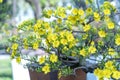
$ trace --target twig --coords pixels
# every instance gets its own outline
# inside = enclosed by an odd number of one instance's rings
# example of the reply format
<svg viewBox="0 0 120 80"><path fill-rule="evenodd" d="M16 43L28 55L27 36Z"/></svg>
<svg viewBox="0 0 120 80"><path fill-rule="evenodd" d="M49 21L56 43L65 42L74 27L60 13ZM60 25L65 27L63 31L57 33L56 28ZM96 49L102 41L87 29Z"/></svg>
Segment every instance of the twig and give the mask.
<svg viewBox="0 0 120 80"><path fill-rule="evenodd" d="M99 1L97 0L96 1L97 7L100 14L100 12Z"/></svg>

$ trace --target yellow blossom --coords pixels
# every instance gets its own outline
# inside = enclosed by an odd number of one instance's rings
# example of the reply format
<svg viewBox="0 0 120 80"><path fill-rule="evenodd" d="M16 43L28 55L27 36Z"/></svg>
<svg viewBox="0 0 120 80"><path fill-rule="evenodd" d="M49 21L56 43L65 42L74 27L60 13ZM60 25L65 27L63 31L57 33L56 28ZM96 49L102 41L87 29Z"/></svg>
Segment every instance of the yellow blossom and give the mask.
<svg viewBox="0 0 120 80"><path fill-rule="evenodd" d="M21 57L17 57L16 60L17 63L20 63L21 61Z"/></svg>
<svg viewBox="0 0 120 80"><path fill-rule="evenodd" d="M95 44L93 40L91 43L92 46Z"/></svg>
<svg viewBox="0 0 120 80"><path fill-rule="evenodd" d="M58 47L60 43L59 42L58 40L53 42L53 47L56 48Z"/></svg>
<svg viewBox="0 0 120 80"><path fill-rule="evenodd" d="M74 38L73 34L69 33L70 34L66 35L68 42L73 41L74 41Z"/></svg>
<svg viewBox="0 0 120 80"><path fill-rule="evenodd" d="M111 70L107 69L104 69L103 71L104 77L109 79L110 78L112 73Z"/></svg>
<svg viewBox="0 0 120 80"><path fill-rule="evenodd" d="M115 66L113 65L113 61L107 61L105 64L105 68L113 71L116 70Z"/></svg>
<svg viewBox="0 0 120 80"><path fill-rule="evenodd" d="M109 48L108 51L109 56L110 55L114 55L115 53L114 49L113 48Z"/></svg>
<svg viewBox="0 0 120 80"><path fill-rule="evenodd" d="M104 19L106 21L110 21L110 17L109 16L105 16Z"/></svg>
<svg viewBox="0 0 120 80"><path fill-rule="evenodd" d="M83 16L84 15L84 11L81 9L80 8L78 12L80 16Z"/></svg>
<svg viewBox="0 0 120 80"><path fill-rule="evenodd" d="M83 29L85 32L90 30L91 26L90 28L90 25L85 25L83 28Z"/></svg>
<svg viewBox="0 0 120 80"><path fill-rule="evenodd" d="M117 80L120 79L120 71L114 71L112 77Z"/></svg>
<svg viewBox="0 0 120 80"><path fill-rule="evenodd" d="M61 16L59 17L66 18L66 14L64 13L62 13L58 15Z"/></svg>
<svg viewBox="0 0 120 80"><path fill-rule="evenodd" d="M101 30L102 31L98 31L98 33L101 38L106 37L106 35L105 31Z"/></svg>
<svg viewBox="0 0 120 80"><path fill-rule="evenodd" d="M50 24L48 22L44 22L44 24L43 24L45 28L45 29L49 29L50 28Z"/></svg>
<svg viewBox="0 0 120 80"><path fill-rule="evenodd" d="M78 14L78 10L79 9L75 8L72 10L72 14L77 15Z"/></svg>
<svg viewBox="0 0 120 80"><path fill-rule="evenodd" d="M69 49L66 47L66 46L62 49L66 51Z"/></svg>
<svg viewBox="0 0 120 80"><path fill-rule="evenodd" d="M41 26L41 23L36 23L33 28L34 28L34 32L37 32Z"/></svg>
<svg viewBox="0 0 120 80"><path fill-rule="evenodd" d="M53 63L58 61L58 56L54 54L51 54L50 57L50 61Z"/></svg>
<svg viewBox="0 0 120 80"><path fill-rule="evenodd" d="M62 23L62 19L60 18L58 18L57 21L57 23L60 23L58 24Z"/></svg>
<svg viewBox="0 0 120 80"><path fill-rule="evenodd" d="M39 45L39 43L38 42L34 42L33 45L33 49L36 49L34 50L38 49Z"/></svg>
<svg viewBox="0 0 120 80"><path fill-rule="evenodd" d="M39 64L43 64L45 61L45 56L44 58L43 56L39 58Z"/></svg>
<svg viewBox="0 0 120 80"><path fill-rule="evenodd" d="M94 70L94 74L100 79L101 77L102 79L104 75L102 70L98 68Z"/></svg>
<svg viewBox="0 0 120 80"><path fill-rule="evenodd" d="M2 1L4 0L0 0L0 3L4 2Z"/></svg>
<svg viewBox="0 0 120 80"><path fill-rule="evenodd" d="M100 17L99 13L95 12L94 13L94 17L95 21L100 21Z"/></svg>
<svg viewBox="0 0 120 80"><path fill-rule="evenodd" d="M87 8L86 11L87 14L92 14L93 11L92 8Z"/></svg>
<svg viewBox="0 0 120 80"><path fill-rule="evenodd" d="M120 44L120 37L116 37L118 38L115 38L115 44L119 46Z"/></svg>
<svg viewBox="0 0 120 80"><path fill-rule="evenodd" d="M94 46L90 46L88 50L89 53L95 53L96 52L96 48Z"/></svg>
<svg viewBox="0 0 120 80"><path fill-rule="evenodd" d="M113 22L109 22L107 23L108 29L114 29L114 23Z"/></svg>
<svg viewBox="0 0 120 80"><path fill-rule="evenodd" d="M111 13L109 9L104 9L103 11L105 15L110 15L110 13Z"/></svg>
<svg viewBox="0 0 120 80"><path fill-rule="evenodd" d="M49 17L52 15L53 11L51 10L47 10L46 12Z"/></svg>
<svg viewBox="0 0 120 80"><path fill-rule="evenodd" d="M75 57L77 55L75 54L77 53L73 52L72 51L71 56Z"/></svg>
<svg viewBox="0 0 120 80"><path fill-rule="evenodd" d="M15 50L18 48L18 44L16 43L15 42L12 46L12 49Z"/></svg>
<svg viewBox="0 0 120 80"><path fill-rule="evenodd" d="M47 38L49 42L51 42L57 40L58 36L55 34L51 33L47 35L49 36Z"/></svg>
<svg viewBox="0 0 120 80"><path fill-rule="evenodd" d="M62 39L60 40L61 44L66 45L67 44L67 40L66 39Z"/></svg>
<svg viewBox="0 0 120 80"><path fill-rule="evenodd" d="M87 52L84 48L80 50L80 56L81 54L84 58L86 56Z"/></svg>
<svg viewBox="0 0 120 80"><path fill-rule="evenodd" d="M48 64L42 67L42 71L46 74L50 72L50 66Z"/></svg>

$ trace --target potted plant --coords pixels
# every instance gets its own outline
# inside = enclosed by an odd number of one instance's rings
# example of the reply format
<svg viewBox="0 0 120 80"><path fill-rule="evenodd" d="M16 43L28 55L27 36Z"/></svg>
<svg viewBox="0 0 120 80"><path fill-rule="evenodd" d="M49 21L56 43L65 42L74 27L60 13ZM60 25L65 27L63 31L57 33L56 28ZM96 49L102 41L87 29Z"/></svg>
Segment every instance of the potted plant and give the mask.
<svg viewBox="0 0 120 80"><path fill-rule="evenodd" d="M119 56L120 44L120 29L116 24L112 18L112 15L116 14L116 10L114 6L112 6L109 2L105 1L97 10L95 10L91 8L87 8L86 10L68 7L64 8L65 7L58 7L56 10L52 9L44 10L43 13L43 17L45 18L36 21L32 20L25 21L18 26L18 34L13 36L9 40L12 44L11 43L10 47L6 50L11 52L11 59L15 58L18 63L20 63L21 59L24 59L28 61L26 65L28 68L30 72L31 78L31 80L42 80L43 78L47 80L58 80L58 76L60 80L78 80L82 79L86 80L86 78L81 78L79 77L83 77L79 75L84 74L83 76L86 77L86 72L87 72L91 71L88 69L93 69L94 74L100 79L108 78L109 80L110 78L119 79L120 77L120 67L119 60L120 54ZM96 59L91 59L96 61L96 65L95 66L91 66L92 68L86 64L86 59L90 59L90 61L92 56ZM27 50L31 50L35 51L35 52L31 54L33 55L21 53L23 49ZM54 20L46 21L43 19L46 18L51 19L51 17L54 17ZM45 52L44 53L40 52L36 53L37 50L41 50ZM43 75L40 78L39 75ZM40 72L42 73L37 73Z"/></svg>

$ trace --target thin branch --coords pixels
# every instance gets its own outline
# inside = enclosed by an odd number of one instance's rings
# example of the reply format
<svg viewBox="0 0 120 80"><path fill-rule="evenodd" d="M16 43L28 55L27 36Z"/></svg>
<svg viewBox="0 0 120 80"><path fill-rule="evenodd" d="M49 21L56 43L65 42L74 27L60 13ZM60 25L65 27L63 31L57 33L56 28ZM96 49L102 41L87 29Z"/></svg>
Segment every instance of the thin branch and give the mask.
<svg viewBox="0 0 120 80"><path fill-rule="evenodd" d="M100 12L99 1L97 0L96 1L97 7L100 14Z"/></svg>

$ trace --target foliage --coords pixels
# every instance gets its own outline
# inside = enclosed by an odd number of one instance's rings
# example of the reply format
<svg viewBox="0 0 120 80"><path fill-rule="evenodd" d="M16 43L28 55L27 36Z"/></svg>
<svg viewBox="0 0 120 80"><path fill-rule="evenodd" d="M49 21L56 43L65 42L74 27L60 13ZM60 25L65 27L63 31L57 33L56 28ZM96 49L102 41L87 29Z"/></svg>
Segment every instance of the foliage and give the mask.
<svg viewBox="0 0 120 80"><path fill-rule="evenodd" d="M103 57L99 60L96 59L97 63L97 69L95 69L95 74L99 79L108 78L112 78L119 79L120 77L120 65L118 60L120 57L119 53L120 47L120 28L115 22L112 18L117 13L116 8L107 1L105 1L102 6L97 5L97 9L92 9L92 7L88 7L85 11L81 8L61 7L57 7L57 9L52 9L44 10L43 13L44 18L46 18L50 20L51 21L46 21L41 19L36 22L33 21L35 20L31 20L25 21L18 26L18 35L15 35L10 39L11 43L10 47L6 50L11 52L11 59L15 58L18 63L20 63L21 59L24 59L29 61L29 63L36 63L36 66L34 70L41 71L42 71L46 74L52 70L60 70L58 69L63 70L63 71L60 72L66 73L64 71L67 71L66 69L64 70L64 67L60 67L62 66L61 54L67 57L70 56L81 59L89 59L91 55L97 58L97 57L101 56ZM41 56L37 55L39 54L34 54L34 56L27 55L23 54L20 53L22 49L38 51L36 50L40 49L44 50L47 55ZM54 20L50 19L54 17ZM66 67L69 69L69 66ZM28 35L23 35L26 34Z"/></svg>

